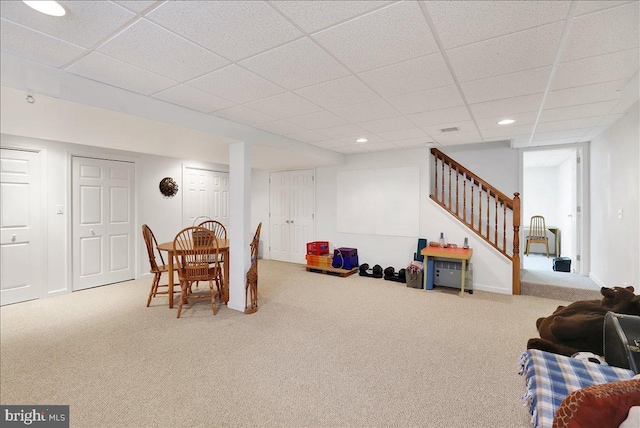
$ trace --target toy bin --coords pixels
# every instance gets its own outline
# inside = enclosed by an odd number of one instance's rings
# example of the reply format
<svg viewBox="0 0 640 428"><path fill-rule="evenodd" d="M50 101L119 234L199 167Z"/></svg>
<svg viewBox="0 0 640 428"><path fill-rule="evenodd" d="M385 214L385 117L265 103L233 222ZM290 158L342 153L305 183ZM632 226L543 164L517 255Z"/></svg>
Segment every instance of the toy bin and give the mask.
<svg viewBox="0 0 640 428"><path fill-rule="evenodd" d="M325 267L330 267L332 264L333 257L329 255L313 255L307 254L306 257L308 266L320 267L324 268Z"/></svg>
<svg viewBox="0 0 640 428"><path fill-rule="evenodd" d="M318 255L329 254L329 241L315 241L313 242L306 243L307 247L307 252L306 250L307 255Z"/></svg>
<svg viewBox="0 0 640 428"><path fill-rule="evenodd" d="M353 248L342 247L334 249L333 262L332 266L335 268L340 268L350 270L354 268L359 266L359 262L357 253L357 249Z"/></svg>

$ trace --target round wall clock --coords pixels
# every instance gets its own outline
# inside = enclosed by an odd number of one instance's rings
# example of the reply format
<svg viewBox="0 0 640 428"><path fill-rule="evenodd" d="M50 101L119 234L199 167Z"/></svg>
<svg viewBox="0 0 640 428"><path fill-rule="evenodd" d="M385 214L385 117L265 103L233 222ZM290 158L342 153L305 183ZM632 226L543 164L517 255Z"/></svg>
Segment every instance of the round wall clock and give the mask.
<svg viewBox="0 0 640 428"><path fill-rule="evenodd" d="M170 198L176 195L178 191L178 186L176 182L170 177L164 177L160 182L159 187L160 191L165 197Z"/></svg>

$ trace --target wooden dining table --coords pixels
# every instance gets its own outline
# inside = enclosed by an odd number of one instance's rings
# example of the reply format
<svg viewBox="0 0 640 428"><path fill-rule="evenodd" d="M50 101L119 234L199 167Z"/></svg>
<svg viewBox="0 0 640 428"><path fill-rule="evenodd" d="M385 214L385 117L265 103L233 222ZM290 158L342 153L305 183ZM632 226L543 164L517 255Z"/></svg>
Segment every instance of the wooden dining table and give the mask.
<svg viewBox="0 0 640 428"><path fill-rule="evenodd" d="M179 250L174 252L173 241L169 241L156 246L159 251L166 251L168 254L168 286L169 304L169 308L173 308L174 266L174 257L179 256L181 252ZM218 239L218 249L224 261L223 266L223 296L221 296L221 303L227 304L229 299L229 239Z"/></svg>

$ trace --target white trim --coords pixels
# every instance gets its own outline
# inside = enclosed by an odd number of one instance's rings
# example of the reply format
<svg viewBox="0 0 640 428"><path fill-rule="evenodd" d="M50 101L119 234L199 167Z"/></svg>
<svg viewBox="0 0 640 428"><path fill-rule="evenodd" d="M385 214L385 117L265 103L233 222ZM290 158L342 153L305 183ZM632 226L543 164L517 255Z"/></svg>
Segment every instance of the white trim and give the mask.
<svg viewBox="0 0 640 428"><path fill-rule="evenodd" d="M598 286L603 287L607 287L604 283L591 272L589 274L589 278L593 280Z"/></svg>

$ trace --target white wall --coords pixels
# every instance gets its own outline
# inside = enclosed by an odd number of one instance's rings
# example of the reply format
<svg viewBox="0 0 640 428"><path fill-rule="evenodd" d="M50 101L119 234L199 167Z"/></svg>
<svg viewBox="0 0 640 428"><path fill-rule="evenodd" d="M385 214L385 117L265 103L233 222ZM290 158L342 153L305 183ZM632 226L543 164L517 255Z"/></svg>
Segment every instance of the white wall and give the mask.
<svg viewBox="0 0 640 428"><path fill-rule="evenodd" d="M144 243L140 232L142 224L146 223L150 226L160 243L172 240L177 232L182 229L182 191L175 198L164 198L159 191L158 185L161 179L168 176L173 177L183 190L182 164L220 171L228 171L228 167L224 165L144 154L106 149L12 135L0 134L0 145L4 148L33 149L41 151L43 170L46 180L46 186L44 190L46 197L43 222L45 226L44 249L46 256L44 277L46 285L41 297L70 292L72 279L71 272L71 156L76 155L131 161L136 163L136 261L136 278L148 274L149 266ZM57 205L63 205L63 214L56 214Z"/></svg>
<svg viewBox="0 0 640 428"><path fill-rule="evenodd" d="M640 290L640 147L640 104L636 102L621 119L591 142L590 158L591 174L590 182L591 196L590 206L591 212L591 267L590 276L601 285L610 286L629 284ZM622 210L622 219L618 218L618 210Z"/></svg>
<svg viewBox="0 0 640 428"><path fill-rule="evenodd" d="M558 172L557 167L529 167L524 169L524 177L522 201L522 227L529 227L531 217L535 215L541 215L545 217L545 222L547 226L558 226Z"/></svg>
<svg viewBox="0 0 640 428"><path fill-rule="evenodd" d="M557 175L558 179L557 186L557 203L556 220L555 225L560 229L560 251L562 256L571 258L575 261L575 256L572 244L574 225L574 219L576 202L575 181L576 160L575 156L571 156L563 162L557 168ZM571 269L575 269L574 263Z"/></svg>
<svg viewBox="0 0 640 428"><path fill-rule="evenodd" d="M461 245L467 236L474 251L471 261L474 267L474 287L479 289L508 294L511 294L511 262L495 250L429 199L429 185L428 181L432 161L427 148L362 154L347 156L346 165L338 167L322 167L316 169L316 236L318 240L328 240L333 246L346 247L354 247L358 249L360 263L367 263L371 266L379 263L382 267L393 266L397 270L407 266L412 259L416 248L418 236L437 241L440 231L444 233L446 241ZM403 166L410 167L418 167L420 179L420 199L419 203L420 217L420 235L415 237L404 237L340 233L336 232L336 221L337 215L336 198L337 184L336 179L338 171L358 169L378 169ZM475 172L475 167L485 166L499 155L510 160L501 173L505 175L506 191L517 189L518 175L511 176L503 171L518 171L518 153L502 153L512 149L504 147L486 155L474 148L473 155L468 157L462 164ZM462 152L458 151L451 156L457 160Z"/></svg>

